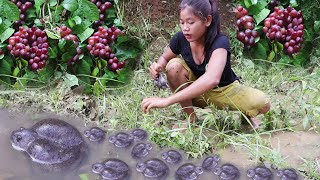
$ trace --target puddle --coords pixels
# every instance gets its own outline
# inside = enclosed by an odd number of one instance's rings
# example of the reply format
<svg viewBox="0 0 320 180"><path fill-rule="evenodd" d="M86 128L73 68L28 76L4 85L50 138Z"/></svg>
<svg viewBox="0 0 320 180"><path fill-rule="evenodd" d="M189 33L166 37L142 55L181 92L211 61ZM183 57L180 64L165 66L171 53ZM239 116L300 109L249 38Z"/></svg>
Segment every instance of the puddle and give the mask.
<svg viewBox="0 0 320 180"><path fill-rule="evenodd" d="M161 159L161 153L170 149L160 149L154 144L152 149L148 156L140 160L133 159L130 154L134 143L128 150L116 148L106 140L101 143L90 142L87 138L83 137L89 146L89 154L83 163L73 171L57 175L44 175L35 172L31 165L30 160L23 153L13 149L9 140L11 132L21 127L29 128L39 119L48 117L62 119L74 126L81 132L92 127L86 124L81 119L69 118L64 118L50 114L29 115L15 112L11 113L4 109L0 109L0 157L1 161L0 166L0 180L41 180L39 179L54 180L58 179L65 180L80 180L79 174L86 174L90 180L96 180L100 177L91 171L91 165L97 162L102 162L110 158L117 158L127 163L130 168L131 180L140 180L147 179L140 173L135 170L136 164L147 160L153 158ZM319 134L308 132L298 133L285 132L287 133L276 133L272 136L271 141L273 148L279 148L282 155L286 157L286 160L291 167L298 168L302 161L301 158L312 159L320 156L320 150L319 146L320 138ZM240 179L251 179L246 176L246 171L256 165L255 164L247 151L237 149L227 148L218 152L221 158L218 167L225 163L230 163L239 168L241 176ZM205 157L198 159L187 159L183 152L183 161L176 165L171 165L167 163L170 169L170 173L167 179L174 179L174 173L179 167L185 163L192 163L200 167ZM220 179L212 172L205 172L197 178L201 180L214 179ZM106 139L112 134L108 132Z"/></svg>

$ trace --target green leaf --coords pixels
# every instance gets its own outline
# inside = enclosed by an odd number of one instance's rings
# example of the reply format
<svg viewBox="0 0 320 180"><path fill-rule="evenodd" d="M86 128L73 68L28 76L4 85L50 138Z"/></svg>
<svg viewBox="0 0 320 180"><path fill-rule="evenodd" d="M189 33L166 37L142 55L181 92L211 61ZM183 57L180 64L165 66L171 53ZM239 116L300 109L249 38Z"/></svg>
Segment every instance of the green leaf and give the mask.
<svg viewBox="0 0 320 180"><path fill-rule="evenodd" d="M254 5L258 3L258 0L251 0L251 4Z"/></svg>
<svg viewBox="0 0 320 180"><path fill-rule="evenodd" d="M275 52L273 51L271 51L267 59L269 61L273 61L273 60L275 57Z"/></svg>
<svg viewBox="0 0 320 180"><path fill-rule="evenodd" d="M40 27L42 26L42 24L40 20L39 19L35 19L34 22L35 26Z"/></svg>
<svg viewBox="0 0 320 180"><path fill-rule="evenodd" d="M1 12L0 16L3 18L8 20L12 22L19 20L20 13L18 8L15 4L8 0L3 0L1 1L0 2L0 12Z"/></svg>
<svg viewBox="0 0 320 180"><path fill-rule="evenodd" d="M83 75L90 75L91 71L91 67L89 62L92 60L86 57L84 58L76 64L76 75L80 81L79 80L79 84L84 84L85 86L85 91L86 93L90 93L91 91L90 85L91 85L90 77Z"/></svg>
<svg viewBox="0 0 320 180"><path fill-rule="evenodd" d="M73 12L77 10L79 7L77 0L64 0L61 4L63 7L69 11Z"/></svg>
<svg viewBox="0 0 320 180"><path fill-rule="evenodd" d="M53 47L49 47L49 58L52 58L53 59L57 57L58 55L58 47L54 46Z"/></svg>
<svg viewBox="0 0 320 180"><path fill-rule="evenodd" d="M79 23L80 25L82 21L80 17L78 16L76 16L72 18L78 26Z"/></svg>
<svg viewBox="0 0 320 180"><path fill-rule="evenodd" d="M298 5L296 1L297 0L290 0L290 5L293 7L297 7Z"/></svg>
<svg viewBox="0 0 320 180"><path fill-rule="evenodd" d="M78 78L74 75L67 73L66 74L66 75L62 77L62 78L66 84L67 86L67 87L71 88L73 86L78 86L79 84Z"/></svg>
<svg viewBox="0 0 320 180"><path fill-rule="evenodd" d="M57 34L51 31L52 30L45 29L45 31L48 37L52 39L60 39L61 38L60 35Z"/></svg>
<svg viewBox="0 0 320 180"><path fill-rule="evenodd" d="M260 43L257 43L252 49L254 58L259 59L267 59L267 51L265 47Z"/></svg>
<svg viewBox="0 0 320 180"><path fill-rule="evenodd" d="M65 54L64 52L61 58L62 61L65 62L69 61L72 57L73 59L74 54L69 52L65 52Z"/></svg>
<svg viewBox="0 0 320 180"><path fill-rule="evenodd" d="M270 11L270 10L265 8L263 9L262 9L260 13L256 15L253 16L257 24L258 24L263 21L264 21L265 18L269 15Z"/></svg>
<svg viewBox="0 0 320 180"><path fill-rule="evenodd" d="M36 18L37 17L36 12L37 11L33 8L31 8L26 11L26 15L28 19L32 18Z"/></svg>
<svg viewBox="0 0 320 180"><path fill-rule="evenodd" d="M117 27L123 26L123 25L120 19L119 20L118 18L114 20L114 25Z"/></svg>
<svg viewBox="0 0 320 180"><path fill-rule="evenodd" d="M80 18L84 20L86 19L92 22L97 21L99 18L99 12L97 6L91 2L87 0L78 0L79 6L74 12L72 17L77 16L82 17Z"/></svg>
<svg viewBox="0 0 320 180"><path fill-rule="evenodd" d="M88 174L80 174L79 176L81 180L89 180Z"/></svg>
<svg viewBox="0 0 320 180"><path fill-rule="evenodd" d="M59 49L62 49L60 50L64 49L65 44L66 46L67 40L63 39L61 39L62 40L59 40L58 45Z"/></svg>
<svg viewBox="0 0 320 180"><path fill-rule="evenodd" d="M291 61L290 57L286 55L282 55L280 60L279 61L280 63L289 64L291 63Z"/></svg>
<svg viewBox="0 0 320 180"><path fill-rule="evenodd" d="M49 3L51 7L54 6L56 6L58 2L58 0L50 0L50 2Z"/></svg>
<svg viewBox="0 0 320 180"><path fill-rule="evenodd" d="M34 0L35 5L34 3L34 5L36 9L36 12L38 16L40 15L41 7L45 2L45 0Z"/></svg>
<svg viewBox="0 0 320 180"><path fill-rule="evenodd" d="M91 61L86 58L84 58L80 61L79 62L77 68L76 66L77 71L77 75L78 74L90 75L91 73L91 67L89 62L87 61Z"/></svg>
<svg viewBox="0 0 320 180"><path fill-rule="evenodd" d="M276 42L276 45L279 52L284 50L283 49L284 47L282 46L284 45L279 42Z"/></svg>
<svg viewBox="0 0 320 180"><path fill-rule="evenodd" d="M72 30L73 34L81 34L87 29L91 26L92 22L88 21L90 20L85 20L83 21L82 22L82 23L78 25L74 25L74 27L72 27Z"/></svg>
<svg viewBox="0 0 320 180"><path fill-rule="evenodd" d="M94 29L90 28L87 28L83 33L79 34L78 35L79 38L81 43L88 39L94 32Z"/></svg>
<svg viewBox="0 0 320 180"><path fill-rule="evenodd" d="M0 33L1 43L2 43L6 40L14 33L14 29L13 28L10 28L6 29L1 35Z"/></svg>
<svg viewBox="0 0 320 180"><path fill-rule="evenodd" d="M76 16L68 19L68 23L70 26L72 28L77 25L80 25L82 21L80 17L78 16Z"/></svg>
<svg viewBox="0 0 320 180"><path fill-rule="evenodd" d="M12 73L11 66L12 68L11 64L13 64L12 59L8 58L5 57L4 59L0 60L0 80L1 80L9 84L11 83L10 77L4 76L5 75L11 75Z"/></svg>
<svg viewBox="0 0 320 180"><path fill-rule="evenodd" d="M248 8L251 6L251 0L244 0L245 7Z"/></svg>
<svg viewBox="0 0 320 180"><path fill-rule="evenodd" d="M314 29L316 32L320 32L320 21L314 21Z"/></svg>
<svg viewBox="0 0 320 180"><path fill-rule="evenodd" d="M268 8L268 3L265 1L259 1L258 3L251 6L248 10L249 11L251 15L256 15L260 13L262 9L263 10L264 8Z"/></svg>
<svg viewBox="0 0 320 180"><path fill-rule="evenodd" d="M93 86L93 94L97 96L98 96L104 93L105 91L105 90L102 85L98 82L95 82Z"/></svg>
<svg viewBox="0 0 320 180"><path fill-rule="evenodd" d="M64 10L63 6L58 6L55 11L53 17L54 22L59 22L60 20L60 16L61 18L62 13Z"/></svg>
<svg viewBox="0 0 320 180"><path fill-rule="evenodd" d="M302 49L299 53L293 55L293 64L298 66L302 66L303 65L308 61L310 57L309 58L310 54L307 51Z"/></svg>
<svg viewBox="0 0 320 180"><path fill-rule="evenodd" d="M126 82L129 78L129 74L128 71L124 70L126 69L122 69L117 72L119 73L117 79L122 82Z"/></svg>
<svg viewBox="0 0 320 180"><path fill-rule="evenodd" d="M37 78L41 81L45 82L49 82L53 76L54 74L54 67L51 66L51 65L47 65L42 69L37 71L38 73Z"/></svg>

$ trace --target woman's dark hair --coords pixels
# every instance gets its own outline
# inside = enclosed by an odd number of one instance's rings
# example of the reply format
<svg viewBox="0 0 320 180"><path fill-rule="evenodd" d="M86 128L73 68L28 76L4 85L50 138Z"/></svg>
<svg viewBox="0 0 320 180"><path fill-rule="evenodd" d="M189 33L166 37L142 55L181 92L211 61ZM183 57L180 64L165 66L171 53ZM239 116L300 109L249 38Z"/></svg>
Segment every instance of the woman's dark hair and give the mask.
<svg viewBox="0 0 320 180"><path fill-rule="evenodd" d="M220 17L218 12L218 8L215 0L182 0L179 7L180 11L187 7L191 8L194 14L202 20L206 20L206 19L210 14L212 17L212 21L205 35L205 49L204 49L206 59L210 54L209 53L212 44L217 36L221 33L220 28Z"/></svg>

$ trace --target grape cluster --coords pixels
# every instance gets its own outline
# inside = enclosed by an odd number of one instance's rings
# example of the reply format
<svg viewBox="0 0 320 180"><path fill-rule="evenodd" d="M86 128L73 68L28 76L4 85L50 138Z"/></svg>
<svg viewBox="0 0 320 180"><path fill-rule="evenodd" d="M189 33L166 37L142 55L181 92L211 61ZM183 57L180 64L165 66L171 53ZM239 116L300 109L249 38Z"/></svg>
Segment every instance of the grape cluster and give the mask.
<svg viewBox="0 0 320 180"><path fill-rule="evenodd" d="M7 47L10 52L13 56L18 58L19 57L28 60L29 65L32 70L37 70L42 68L46 65L46 61L48 58L48 47L49 49L48 38L46 32L36 27L32 27L27 29L21 26L20 28L19 26L19 31L15 32L13 36L8 39L8 45Z"/></svg>
<svg viewBox="0 0 320 180"><path fill-rule="evenodd" d="M287 25L286 40L285 38L286 42L284 44L284 48L286 53L289 54L293 54L299 52L300 48L301 50L301 45L303 42L304 27L302 14L301 11L298 11L291 7L287 7L284 11L284 17Z"/></svg>
<svg viewBox="0 0 320 180"><path fill-rule="evenodd" d="M87 48L90 52L91 55L97 58L101 58L107 60L108 62L108 69L114 72L124 67L125 63L124 61L119 61L118 59L112 51L111 46L110 48L111 43L120 35L125 33L124 32L114 26L109 28L103 28L101 25L98 29L98 31L93 34L94 35L88 38L88 43Z"/></svg>
<svg viewBox="0 0 320 180"><path fill-rule="evenodd" d="M29 1L25 0L11 0L11 2L13 2L19 9L20 13L20 17L19 17L20 19L14 23L14 26L16 30L22 25L25 23L26 17L26 11L34 5Z"/></svg>
<svg viewBox="0 0 320 180"><path fill-rule="evenodd" d="M254 20L251 16L247 15L247 10L241 6L238 6L234 11L236 15L237 21L236 20L237 32L237 39L243 43L245 47L245 48L249 48L249 47L254 45L255 43L255 37L256 39L259 35L257 31L255 30L254 29Z"/></svg>
<svg viewBox="0 0 320 180"><path fill-rule="evenodd" d="M60 36L61 38L66 40L73 41L76 47L76 49L77 53L71 58L67 61L67 64L70 65L75 63L79 61L80 60L79 58L83 53L83 52L79 46L79 41L77 37L77 36L72 34L72 30L68 27L64 25L60 26L62 27L58 27L57 26L56 31L60 32Z"/></svg>
<svg viewBox="0 0 320 180"><path fill-rule="evenodd" d="M298 52L301 48L301 44L303 43L303 39L304 29L302 13L289 6L285 10L278 7L274 7L274 12L269 15L269 17L264 20L264 25L263 30L266 34L267 38L277 41L284 44L284 49L286 53L290 55Z"/></svg>
<svg viewBox="0 0 320 180"><path fill-rule="evenodd" d="M285 23L283 20L284 18L283 9L278 8L280 7L275 7L274 12L273 12L264 20L264 24L263 31L265 32L268 39L273 40L280 42L286 41L285 40L285 36L286 32Z"/></svg>
<svg viewBox="0 0 320 180"><path fill-rule="evenodd" d="M105 18L105 14L106 10L112 7L112 3L106 0L89 0L96 5L99 11L99 20L94 22L93 26L96 30L99 26L103 25Z"/></svg>

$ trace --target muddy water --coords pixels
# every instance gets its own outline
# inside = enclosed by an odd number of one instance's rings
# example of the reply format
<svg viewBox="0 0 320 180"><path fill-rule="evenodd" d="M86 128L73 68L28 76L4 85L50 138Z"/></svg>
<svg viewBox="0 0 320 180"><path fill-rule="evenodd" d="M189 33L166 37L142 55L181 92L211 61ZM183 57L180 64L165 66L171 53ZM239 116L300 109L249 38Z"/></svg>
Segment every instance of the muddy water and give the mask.
<svg viewBox="0 0 320 180"><path fill-rule="evenodd" d="M46 175L40 174L32 168L30 161L24 154L13 149L9 140L11 132L21 127L29 128L38 120L42 118L55 117L66 121L74 126L81 132L92 126L86 124L80 119L60 117L50 114L41 114L37 115L33 114L14 113L10 113L6 110L0 108L0 180L40 180L44 179L49 180L80 180L79 174L86 174L90 180L100 179L97 175L91 172L91 165L96 162L101 162L109 158L117 158L127 163L131 169L131 180L141 180L146 179L140 173L135 170L136 164L151 158L157 158L161 159L161 153L169 149L160 149L153 144L153 149L147 157L138 161L131 158L130 155L131 148L127 150L116 148L106 140L102 143L98 144L85 139L89 146L90 152L88 156L81 165L73 171L64 174ZM273 135L271 139L273 148L280 149L281 154L286 157L289 166L295 168L302 164L301 158L312 159L320 155L319 149L320 135L313 133L305 133L278 133ZM249 179L246 175L246 171L255 165L248 152L237 149L228 148L217 152L221 158L219 165L226 163L230 163L239 168L241 176L241 180ZM193 163L200 166L204 158L198 159L187 159L185 154L183 154L184 161L177 165L169 165L170 173L167 179L174 179L174 173L181 164L188 163ZM220 179L211 172L206 172L197 179L209 180ZM113 134L109 133L106 138Z"/></svg>

